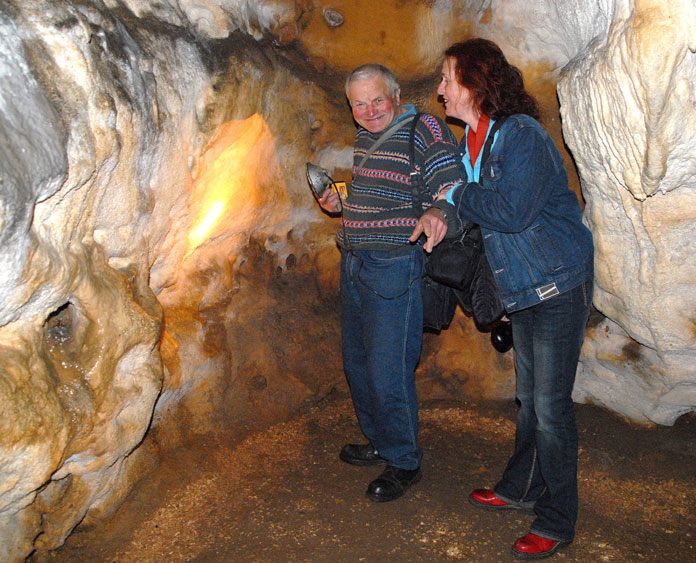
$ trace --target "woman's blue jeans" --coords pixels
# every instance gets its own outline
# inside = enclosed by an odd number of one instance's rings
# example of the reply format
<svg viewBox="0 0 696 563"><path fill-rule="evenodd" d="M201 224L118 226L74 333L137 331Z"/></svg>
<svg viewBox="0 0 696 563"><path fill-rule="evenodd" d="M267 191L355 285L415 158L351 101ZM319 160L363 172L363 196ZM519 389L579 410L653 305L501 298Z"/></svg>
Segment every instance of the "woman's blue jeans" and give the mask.
<svg viewBox="0 0 696 563"><path fill-rule="evenodd" d="M517 398L521 404L517 419L515 450L506 467L502 479L495 487L496 495L509 502L535 501L534 508L536 516L530 531L543 537L561 541L573 540L578 508L577 474L578 440L574 406L571 396L592 298L593 282L589 280L566 292L529 308L510 314L514 339Z"/></svg>
<svg viewBox="0 0 696 563"><path fill-rule="evenodd" d="M421 352L423 315L421 289L421 279L423 272L423 253L419 247L400 252L374 251L342 251L340 288L342 305L342 342L343 364L358 421L363 432L389 464L402 469L414 469L420 466L422 451L417 442L418 418L415 371Z"/></svg>

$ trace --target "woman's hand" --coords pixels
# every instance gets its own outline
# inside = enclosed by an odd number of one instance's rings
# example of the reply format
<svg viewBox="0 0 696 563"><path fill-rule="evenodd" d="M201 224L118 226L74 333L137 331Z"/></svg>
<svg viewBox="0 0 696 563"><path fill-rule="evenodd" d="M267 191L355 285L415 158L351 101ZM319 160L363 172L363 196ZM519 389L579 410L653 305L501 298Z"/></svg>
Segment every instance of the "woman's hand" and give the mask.
<svg viewBox="0 0 696 563"><path fill-rule="evenodd" d="M319 203L322 208L329 213L334 214L339 212L341 206L339 194L330 187L323 192L321 197L317 199Z"/></svg>
<svg viewBox="0 0 696 563"><path fill-rule="evenodd" d="M425 234L427 239L424 245L424 250L429 253L438 244L443 240L447 232L447 222L442 211L436 208L431 208L420 217L409 240L416 243L421 234Z"/></svg>

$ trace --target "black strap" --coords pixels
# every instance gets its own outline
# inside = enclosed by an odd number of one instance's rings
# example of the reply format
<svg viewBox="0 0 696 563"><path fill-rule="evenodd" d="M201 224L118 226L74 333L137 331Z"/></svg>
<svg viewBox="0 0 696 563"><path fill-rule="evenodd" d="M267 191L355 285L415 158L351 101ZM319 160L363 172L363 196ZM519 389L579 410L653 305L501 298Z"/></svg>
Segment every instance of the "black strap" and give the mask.
<svg viewBox="0 0 696 563"><path fill-rule="evenodd" d="M479 170L482 170L490 154L493 144L495 140L495 136L506 120L508 116L503 116L494 122L489 131L486 141L482 150L481 159ZM471 230L479 225L476 224L472 223L468 230ZM465 234L467 233L467 229L464 230ZM464 138L464 142L466 142L466 138Z"/></svg>
<svg viewBox="0 0 696 563"><path fill-rule="evenodd" d="M504 116L495 121L488 134L486 142L483 148L483 152L481 158L481 164L480 169L482 169L490 154L494 140L495 140L495 135L502 126L506 120L507 120L508 116Z"/></svg>
<svg viewBox="0 0 696 563"><path fill-rule="evenodd" d="M382 133L382 134L369 149L363 157L358 165L358 168L362 168L366 161L379 146L386 140L391 137L393 133L400 129L407 124L409 121L408 117L402 121L398 122Z"/></svg>
<svg viewBox="0 0 696 563"><path fill-rule="evenodd" d="M420 217L423 213L423 202L427 188L424 187L420 173L417 169L415 163L415 135L416 127L420 119L420 113L417 113L413 120L410 130L409 149L410 176L412 192L412 207L416 217Z"/></svg>

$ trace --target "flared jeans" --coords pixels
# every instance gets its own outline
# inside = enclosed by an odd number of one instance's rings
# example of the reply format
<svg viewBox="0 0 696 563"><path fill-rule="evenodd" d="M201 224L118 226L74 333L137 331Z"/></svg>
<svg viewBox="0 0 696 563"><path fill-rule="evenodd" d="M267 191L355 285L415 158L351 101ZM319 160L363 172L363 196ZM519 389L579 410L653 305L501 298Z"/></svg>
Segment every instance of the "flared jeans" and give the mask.
<svg viewBox="0 0 696 563"><path fill-rule="evenodd" d="M510 314L515 349L516 393L520 406L517 418L515 448L501 479L494 489L497 496L509 502L534 502L535 517L530 530L543 537L561 541L573 540L578 510L577 474L578 438L572 394L578 361L592 299L593 281L589 280L572 289L529 308Z"/></svg>

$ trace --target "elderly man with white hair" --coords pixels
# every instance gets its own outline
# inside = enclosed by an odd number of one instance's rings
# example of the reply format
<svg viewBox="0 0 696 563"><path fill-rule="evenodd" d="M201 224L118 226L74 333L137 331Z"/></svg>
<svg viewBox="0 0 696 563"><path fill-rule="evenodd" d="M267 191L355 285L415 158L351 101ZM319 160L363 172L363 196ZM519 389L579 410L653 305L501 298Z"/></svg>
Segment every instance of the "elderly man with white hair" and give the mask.
<svg viewBox="0 0 696 563"><path fill-rule="evenodd" d="M337 194L328 188L318 202L329 213L343 212L337 239L341 254L341 281L343 364L358 421L367 443L344 445L339 458L347 463L359 466L386 465L383 473L369 484L366 495L373 501L390 501L399 497L412 485L420 481L422 450L418 443L418 414L415 373L422 346L423 308L421 288L424 264L424 250L428 251L447 234L447 222L443 211L433 206L438 194L445 193L462 180L455 157L456 139L442 120L432 115L418 112L414 106L401 104L399 85L390 70L380 64L366 64L352 71L346 81L346 93L358 128L354 148L353 177L342 205ZM412 165L417 170L428 194L420 207L413 204ZM426 209L422 219L425 235L415 244L409 241L422 209ZM413 164L410 150L413 133Z"/></svg>

